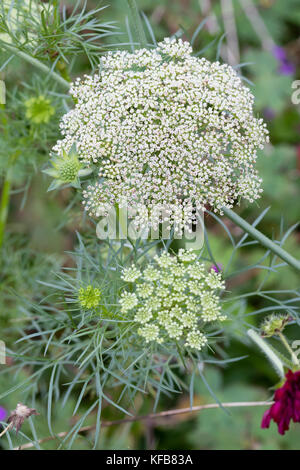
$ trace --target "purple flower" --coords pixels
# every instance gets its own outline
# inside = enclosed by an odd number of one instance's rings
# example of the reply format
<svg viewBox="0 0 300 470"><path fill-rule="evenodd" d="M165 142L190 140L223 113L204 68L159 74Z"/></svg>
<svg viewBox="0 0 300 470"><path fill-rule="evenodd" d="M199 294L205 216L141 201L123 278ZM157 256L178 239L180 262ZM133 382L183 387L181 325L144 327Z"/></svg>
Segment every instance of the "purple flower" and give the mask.
<svg viewBox="0 0 300 470"><path fill-rule="evenodd" d="M286 54L284 48L283 48L279 46L275 45L273 48L272 52L274 57L279 61L281 62L286 60Z"/></svg>
<svg viewBox="0 0 300 470"><path fill-rule="evenodd" d="M267 107L268 108L265 108L263 112L264 112L264 116L267 120L271 120L275 118L276 114L271 108Z"/></svg>
<svg viewBox="0 0 300 470"><path fill-rule="evenodd" d="M300 370L293 373L290 369L286 375L286 380L283 386L276 390L274 398L275 402L271 407L271 408L264 413L261 426L263 428L268 428L272 419L278 426L278 432L283 435L289 428L290 421L296 422L300 422Z"/></svg>
<svg viewBox="0 0 300 470"><path fill-rule="evenodd" d="M279 72L283 75L293 75L295 72L295 66L291 63L287 61L284 62L283 61L279 68Z"/></svg>
<svg viewBox="0 0 300 470"><path fill-rule="evenodd" d="M7 415L7 412L5 408L1 406L0 407L0 421L4 421Z"/></svg>
<svg viewBox="0 0 300 470"><path fill-rule="evenodd" d="M282 47L275 45L272 50L273 55L278 62L279 62L279 66L278 70L280 74L285 75L293 75L295 72L295 67L287 58L285 50Z"/></svg>
<svg viewBox="0 0 300 470"><path fill-rule="evenodd" d="M211 268L213 270L217 273L221 272L223 269L223 265L219 263L215 264L217 265L212 265Z"/></svg>

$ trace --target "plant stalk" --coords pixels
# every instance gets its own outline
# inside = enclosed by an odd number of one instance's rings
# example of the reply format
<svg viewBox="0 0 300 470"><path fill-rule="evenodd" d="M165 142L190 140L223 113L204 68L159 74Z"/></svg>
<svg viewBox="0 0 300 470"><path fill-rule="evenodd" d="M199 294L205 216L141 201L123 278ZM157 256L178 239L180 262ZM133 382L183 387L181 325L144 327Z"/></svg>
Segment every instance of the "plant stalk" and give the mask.
<svg viewBox="0 0 300 470"><path fill-rule="evenodd" d="M259 335L257 332L250 328L247 332L248 335L264 353L273 366L276 371L281 379L285 378L284 377L284 369L283 364L276 354L274 352L268 345Z"/></svg>
<svg viewBox="0 0 300 470"><path fill-rule="evenodd" d="M15 153L10 156L9 163L4 180L2 190L0 205L0 249L3 243L6 224L7 222L8 213L10 198L10 192L12 180L13 168L15 162L20 155L20 151L16 151Z"/></svg>
<svg viewBox="0 0 300 470"><path fill-rule="evenodd" d="M282 343L285 347L286 349L289 353L291 357L292 361L295 365L299 366L299 361L297 357L292 349L289 344L285 337L282 333L283 332L277 332L277 334L279 337Z"/></svg>
<svg viewBox="0 0 300 470"><path fill-rule="evenodd" d="M135 0L126 0L128 1L128 5L131 12L134 25L137 37L141 47L146 49L147 45L147 42L146 37L140 16L137 5Z"/></svg>
<svg viewBox="0 0 300 470"><path fill-rule="evenodd" d="M101 427L108 427L116 425L148 420L152 420L184 414L188 414L208 409L216 409L221 406L217 403L202 405L186 408L181 408L140 416L132 416L128 418L118 420L101 422ZM255 402L236 402L222 403L223 408L255 407L258 406L268 406L268 407L274 403L273 401L259 401ZM69 433L69 430L64 432L61 432L53 436L49 436L42 439L38 440L39 444L57 439L66 437ZM78 430L78 433L82 433L92 431L96 428L97 425L89 425L83 427ZM21 450L34 447L34 442L30 442L20 446L13 450Z"/></svg>
<svg viewBox="0 0 300 470"><path fill-rule="evenodd" d="M8 169L3 185L0 206L0 247L1 249L3 243L6 224L7 222L8 210L10 198L11 178L11 169Z"/></svg>
<svg viewBox="0 0 300 470"><path fill-rule="evenodd" d="M230 209L222 208L222 210L227 217L246 232L250 235L262 245L271 251L276 255L283 260L292 267L298 271L300 271L300 261L295 258L287 252L277 244L264 235L238 215Z"/></svg>
<svg viewBox="0 0 300 470"><path fill-rule="evenodd" d="M69 89L70 85L69 82L62 77L54 71L44 64L37 59L24 52L19 50L13 46L10 45L5 42L1 41L1 45L9 51L23 59L27 62L49 75L55 80L62 86L66 89Z"/></svg>
<svg viewBox="0 0 300 470"><path fill-rule="evenodd" d="M4 436L12 427L14 425L11 423L9 423L7 427L0 433L0 438Z"/></svg>

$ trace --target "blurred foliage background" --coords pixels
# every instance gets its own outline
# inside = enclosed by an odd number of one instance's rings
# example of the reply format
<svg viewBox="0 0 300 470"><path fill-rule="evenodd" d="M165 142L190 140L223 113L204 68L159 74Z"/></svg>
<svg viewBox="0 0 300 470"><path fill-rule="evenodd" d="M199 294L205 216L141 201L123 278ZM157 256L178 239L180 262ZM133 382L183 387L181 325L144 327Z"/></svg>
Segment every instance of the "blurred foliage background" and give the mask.
<svg viewBox="0 0 300 470"><path fill-rule="evenodd" d="M300 129L300 106L291 103L292 82L300 77L300 12L298 0L221 0L138 0L139 7L147 16L158 40L182 30L184 37L190 39L199 24L206 20L195 42L198 50L204 49L203 55L213 61L219 51L220 59L236 66L242 63L242 72L256 98L256 111L264 117L270 130L271 144L260 156L258 164L263 181L264 194L258 204L238 208L240 214L252 221L266 208L271 206L259 226L261 231L271 237L280 237L280 232L296 223L299 217ZM94 229L82 215L81 205L76 203L73 190L69 188L59 192L47 193L48 179L41 171L47 161L51 145L56 141L59 117L65 112L64 99L54 85L36 79L31 67L14 57L5 68L1 67L0 78L5 80L7 88L7 104L1 108L1 123L10 122L0 134L0 169L3 181L9 157L7 149L12 149L17 160L11 179L11 197L6 234L1 251L0 296L0 336L12 347L19 334L24 317L22 296L37 302L47 295L47 289L36 281L42 281L61 266L72 266L74 260L67 254L76 245L76 231L93 233ZM300 449L300 428L296 426L284 437L278 435L274 427L269 431L259 429L263 408L233 409L228 415L221 410L207 410L198 414L110 427L103 431L101 447L107 449ZM235 340L227 348L229 357L248 356L244 360L230 364L223 368L210 367L208 374L221 401L243 401L264 400L272 395L270 388L276 381L275 375L262 355L243 341ZM225 265L230 255L230 243L217 223L208 216L206 221L210 231L210 242L218 256L218 263ZM100 4L109 6L98 14L102 21L114 21L126 37L125 18L128 12L125 0L109 0ZM289 267L283 267L278 274L269 274L265 287L274 290L299 288L299 278ZM33 121L28 112L28 99L46 94L54 111L49 122ZM265 275L254 269L233 279L229 288L237 293L255 290ZM74 398L70 397L70 404L63 409L57 409L53 428L58 432L68 430L68 408ZM241 266L254 263L263 252L256 246L251 245L242 249ZM188 397L164 397L160 405L160 410L188 406ZM285 247L296 257L300 257L300 232L297 228L290 235ZM72 72L73 76L91 72L91 66L86 57L81 56ZM202 383L196 384L195 405L212 401ZM17 393L0 401L0 405L8 410L14 408L19 397ZM267 300L256 300L247 304L247 312L269 305ZM43 436L49 433L42 417L36 417L36 425ZM151 398L139 408L140 415L151 411L153 402ZM100 47L122 40L117 36L101 40ZM229 221L224 220L232 233L238 237L242 232ZM75 3L70 0L61 2L70 13ZM87 9L99 8L99 2L88 0ZM76 448L85 448L85 437L77 439ZM106 419L114 419L114 413L107 408L104 412ZM297 331L290 327L289 334L297 340ZM1 51L2 66L9 57ZM9 386L7 382L0 384L0 390ZM48 443L43 447L52 449L52 443Z"/></svg>

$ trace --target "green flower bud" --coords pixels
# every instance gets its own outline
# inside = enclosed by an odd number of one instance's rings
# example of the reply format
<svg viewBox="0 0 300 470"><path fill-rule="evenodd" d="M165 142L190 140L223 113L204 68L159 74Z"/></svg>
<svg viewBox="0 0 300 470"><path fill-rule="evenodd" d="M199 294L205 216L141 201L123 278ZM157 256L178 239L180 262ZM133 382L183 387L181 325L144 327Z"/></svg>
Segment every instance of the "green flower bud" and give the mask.
<svg viewBox="0 0 300 470"><path fill-rule="evenodd" d="M85 288L80 288L78 294L78 300L82 308L87 309L95 308L99 305L101 296L101 292L99 288L95 288L91 285L89 285Z"/></svg>
<svg viewBox="0 0 300 470"><path fill-rule="evenodd" d="M62 154L52 158L50 162L52 166L42 171L47 174L54 178L54 179L48 189L48 191L55 189L63 185L68 185L72 186L76 188L80 187L80 178L88 175L94 170L91 168L83 168L78 156L76 149L76 144L73 145L68 153L63 150Z"/></svg>
<svg viewBox="0 0 300 470"><path fill-rule="evenodd" d="M289 315L285 314L280 314L278 315L272 314L265 319L261 326L262 336L266 337L270 337L274 336L283 331L286 325L290 319Z"/></svg>
<svg viewBox="0 0 300 470"><path fill-rule="evenodd" d="M49 122L51 117L55 113L55 108L51 105L51 101L43 95L39 95L41 96L31 98L25 101L26 114L26 118L30 120L33 124L40 124L44 123L45 124Z"/></svg>

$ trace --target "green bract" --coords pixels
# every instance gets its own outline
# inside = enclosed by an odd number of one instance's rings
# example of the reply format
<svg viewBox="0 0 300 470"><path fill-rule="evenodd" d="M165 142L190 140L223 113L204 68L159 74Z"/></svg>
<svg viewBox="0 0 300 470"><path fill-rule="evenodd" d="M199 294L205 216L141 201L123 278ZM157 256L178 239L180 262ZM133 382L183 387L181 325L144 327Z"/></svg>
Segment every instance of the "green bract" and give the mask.
<svg viewBox="0 0 300 470"><path fill-rule="evenodd" d="M63 151L61 156L52 158L51 163L53 168L48 168L43 172L55 178L55 179L51 184L48 189L48 191L55 189L63 185L68 185L76 188L80 188L80 176L84 176L91 173L93 171L90 169L83 169L82 165L79 161L76 150L76 146L72 146L72 147L69 153Z"/></svg>
<svg viewBox="0 0 300 470"><path fill-rule="evenodd" d="M270 337L274 336L283 331L286 325L289 320L289 315L285 314L272 314L266 318L261 326L262 333L264 337Z"/></svg>

